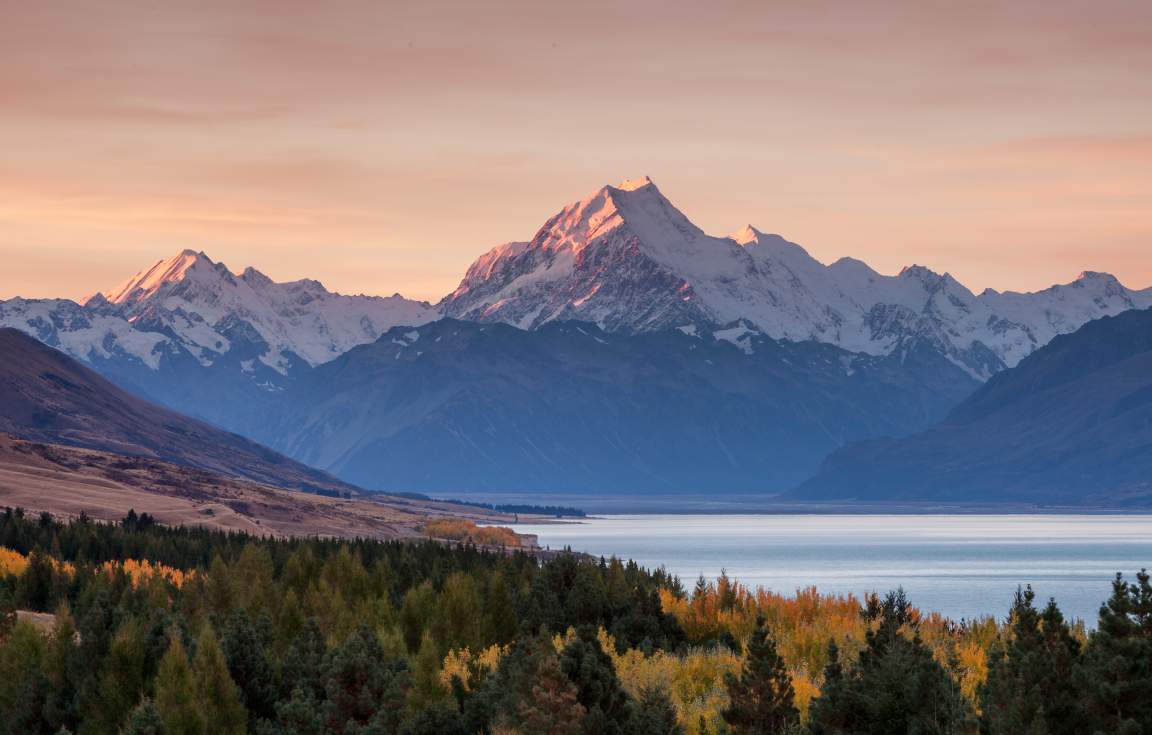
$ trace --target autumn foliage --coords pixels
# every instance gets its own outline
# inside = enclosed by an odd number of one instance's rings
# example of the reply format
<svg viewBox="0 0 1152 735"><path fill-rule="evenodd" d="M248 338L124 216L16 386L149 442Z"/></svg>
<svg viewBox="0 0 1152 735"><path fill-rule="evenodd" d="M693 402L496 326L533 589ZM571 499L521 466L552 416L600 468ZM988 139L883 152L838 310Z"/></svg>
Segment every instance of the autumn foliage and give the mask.
<svg viewBox="0 0 1152 735"><path fill-rule="evenodd" d="M438 519L428 521L424 526L424 533L431 538L470 543L482 546L518 547L522 544L516 533L509 528L490 526L479 526L473 521L461 519Z"/></svg>

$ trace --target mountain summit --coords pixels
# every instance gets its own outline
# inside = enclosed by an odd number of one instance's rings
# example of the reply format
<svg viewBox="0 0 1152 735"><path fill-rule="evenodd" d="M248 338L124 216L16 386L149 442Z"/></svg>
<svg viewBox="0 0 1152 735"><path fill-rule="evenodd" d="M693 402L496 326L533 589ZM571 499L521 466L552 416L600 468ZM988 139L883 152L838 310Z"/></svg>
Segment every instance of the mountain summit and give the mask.
<svg viewBox="0 0 1152 735"><path fill-rule="evenodd" d="M438 305L444 315L462 319L508 323L529 330L555 320L588 320L607 330L633 333L674 328L717 331L740 323L775 339L825 342L855 352L885 355L926 343L980 380L1014 364L1056 335L1070 332L1092 319L1152 304L1152 289L1131 292L1110 275L1086 273L1072 283L1029 294L985 292L977 296L948 274L938 274L923 266L910 266L895 276L883 276L857 260L845 258L827 266L809 255L801 246L749 225L729 237L709 237L676 208L647 176L604 188L556 213L529 242L511 242L492 249L472 264L459 286Z"/></svg>

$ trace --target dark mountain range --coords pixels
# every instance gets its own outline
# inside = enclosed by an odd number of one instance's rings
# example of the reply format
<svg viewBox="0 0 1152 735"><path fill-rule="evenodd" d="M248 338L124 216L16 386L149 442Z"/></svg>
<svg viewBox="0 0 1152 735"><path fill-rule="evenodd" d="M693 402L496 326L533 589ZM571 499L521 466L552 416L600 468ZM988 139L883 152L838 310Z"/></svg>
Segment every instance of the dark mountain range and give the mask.
<svg viewBox="0 0 1152 735"><path fill-rule="evenodd" d="M649 493L698 490L779 491L811 474L828 451L848 441L930 425L978 383L929 347L885 356L856 355L826 344L778 342L750 330L736 330L722 339L674 330L625 336L579 322L553 322L531 331L445 319L415 328L396 328L381 337L307 373L285 391L276 418L245 427L248 434L288 454L365 487L394 490L518 490Z"/></svg>
<svg viewBox="0 0 1152 735"><path fill-rule="evenodd" d="M1152 310L1136 310L1090 322L1072 334L1057 337L1013 368L1000 373L951 412L947 419L927 431L901 439L859 442L832 453L818 474L790 494L794 498L817 499L993 500L1067 504L1152 505Z"/></svg>
<svg viewBox="0 0 1152 735"><path fill-rule="evenodd" d="M281 487L339 493L358 492L353 487L321 471L306 466L243 437L187 417L133 396L77 361L15 329L0 329L0 431L26 440L60 444L152 458Z"/></svg>

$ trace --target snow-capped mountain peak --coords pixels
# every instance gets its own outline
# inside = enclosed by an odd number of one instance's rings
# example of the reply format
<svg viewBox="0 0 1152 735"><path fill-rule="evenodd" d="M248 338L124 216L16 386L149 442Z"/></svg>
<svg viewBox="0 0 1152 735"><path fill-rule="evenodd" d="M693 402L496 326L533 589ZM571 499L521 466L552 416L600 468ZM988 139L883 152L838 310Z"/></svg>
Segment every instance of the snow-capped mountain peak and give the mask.
<svg viewBox="0 0 1152 735"><path fill-rule="evenodd" d="M187 354L204 366L230 362L262 382L287 373L296 364L319 365L357 345L373 341L393 326L423 324L438 316L431 304L395 297L347 296L330 292L318 281L309 278L280 284L250 266L237 275L202 252L188 249L154 264L113 288L88 297L82 305L67 301L0 301L0 326L15 326L85 361L125 356L156 369L165 355Z"/></svg>
<svg viewBox="0 0 1152 735"><path fill-rule="evenodd" d="M913 264L894 276L881 275L861 261L846 257L825 266L798 244L748 225L727 237L709 237L667 200L652 181L646 177L603 188L586 198L567 206L549 220L531 241L507 243L488 252L474 263L457 289L439 304L445 316L508 323L530 329L556 319L584 319L610 330L637 331L680 327L725 328L738 323L752 326L773 338L796 341L815 340L874 355L888 354L913 342L928 344L975 376L984 377L1016 362L1056 334L1074 330L1088 320L1136 307L1152 305L1152 289L1131 292L1110 275L1087 272L1072 283L1031 294L985 292L977 296L950 275Z"/></svg>
<svg viewBox="0 0 1152 735"><path fill-rule="evenodd" d="M170 258L161 260L150 268L136 274L114 288L101 293L110 303L117 304L147 299L168 284L181 282L187 279L197 277L210 278L218 275L215 264L201 251L186 249Z"/></svg>

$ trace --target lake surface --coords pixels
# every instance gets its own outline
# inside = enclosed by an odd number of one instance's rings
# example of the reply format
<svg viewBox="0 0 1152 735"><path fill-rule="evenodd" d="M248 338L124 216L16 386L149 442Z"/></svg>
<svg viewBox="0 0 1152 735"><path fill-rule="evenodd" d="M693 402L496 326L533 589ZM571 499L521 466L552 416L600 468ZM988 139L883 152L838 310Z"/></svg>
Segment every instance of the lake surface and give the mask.
<svg viewBox="0 0 1152 735"><path fill-rule="evenodd" d="M1099 606L1111 592L1110 582L1118 570L1130 578L1142 567L1152 567L1152 516L1137 515L609 515L577 523L517 524L516 531L538 534L541 545L633 559L647 567L665 566L690 589L698 575L714 578L723 570L744 584L786 592L814 584L822 591L861 594L874 590L883 592L903 585L914 605L956 618L1007 614L1017 585L1031 584L1042 601L1053 595L1067 617L1080 617L1093 627Z"/></svg>

